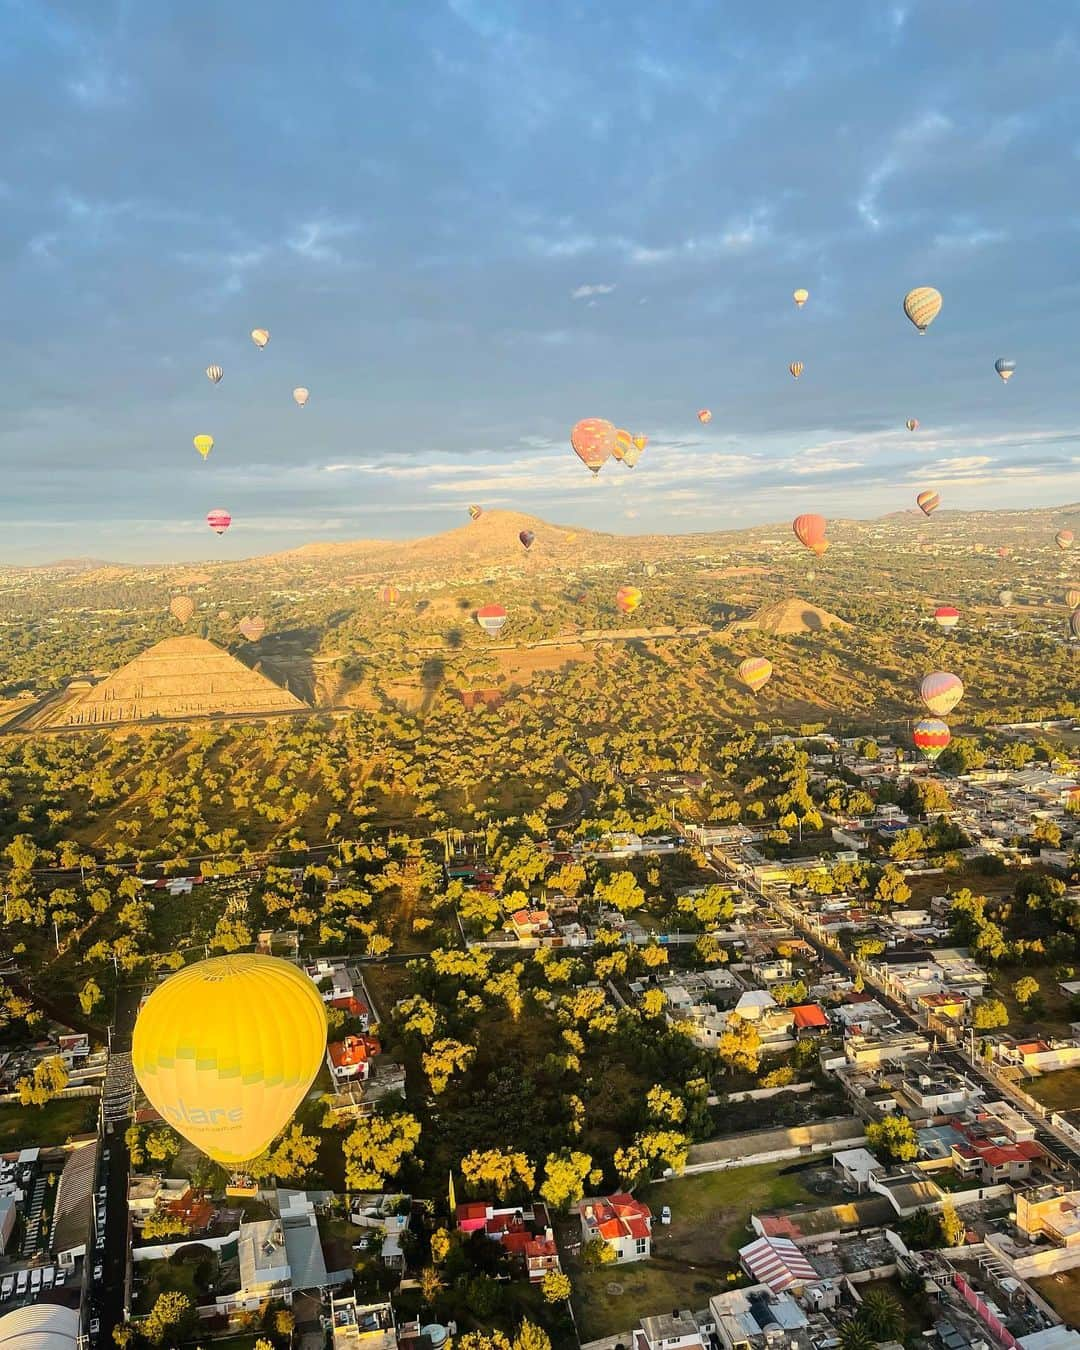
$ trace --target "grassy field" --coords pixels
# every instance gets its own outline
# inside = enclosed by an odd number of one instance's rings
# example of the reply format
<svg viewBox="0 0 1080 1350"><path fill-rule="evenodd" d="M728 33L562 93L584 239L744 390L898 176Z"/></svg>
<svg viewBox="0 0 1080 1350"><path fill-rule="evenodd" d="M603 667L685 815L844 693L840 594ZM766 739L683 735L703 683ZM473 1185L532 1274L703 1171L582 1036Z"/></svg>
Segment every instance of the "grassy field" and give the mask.
<svg viewBox="0 0 1080 1350"><path fill-rule="evenodd" d="M706 1307L710 1296L725 1287L724 1279L691 1269L669 1268L655 1261L644 1261L623 1265L610 1265L586 1271L571 1269L574 1286L573 1304L582 1343L631 1331L643 1317L678 1308L694 1310Z"/></svg>
<svg viewBox="0 0 1080 1350"><path fill-rule="evenodd" d="M70 1136L92 1132L95 1128L98 1111L98 1099L94 1097L79 1097L55 1100L42 1107L24 1107L16 1103L0 1103L0 1153L33 1146L62 1146Z"/></svg>
<svg viewBox="0 0 1080 1350"><path fill-rule="evenodd" d="M1075 1268L1059 1275L1035 1279L1030 1282L1036 1291L1063 1319L1068 1324L1074 1326L1080 1324L1080 1268Z"/></svg>
<svg viewBox="0 0 1080 1350"><path fill-rule="evenodd" d="M654 1221L654 1251L657 1255L688 1262L734 1262L739 1248L754 1239L749 1224L750 1215L803 1204L822 1205L822 1198L805 1187L801 1171L784 1171L792 1165L789 1161L703 1173L654 1185L641 1195L657 1217L664 1204L672 1210L672 1224L663 1226Z"/></svg>
<svg viewBox="0 0 1080 1350"><path fill-rule="evenodd" d="M1022 1086L1030 1095L1049 1108L1062 1110L1080 1107L1080 1067L1048 1073L1024 1082Z"/></svg>

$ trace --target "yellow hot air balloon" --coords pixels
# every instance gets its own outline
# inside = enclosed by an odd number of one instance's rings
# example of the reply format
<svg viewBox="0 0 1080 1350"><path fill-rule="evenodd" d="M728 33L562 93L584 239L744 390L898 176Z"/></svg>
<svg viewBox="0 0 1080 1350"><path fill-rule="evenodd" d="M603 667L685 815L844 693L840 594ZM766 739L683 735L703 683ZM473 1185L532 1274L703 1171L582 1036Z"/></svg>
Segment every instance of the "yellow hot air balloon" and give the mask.
<svg viewBox="0 0 1080 1350"><path fill-rule="evenodd" d="M802 308L808 299L809 293L805 288L798 288L793 293L793 300L798 308Z"/></svg>
<svg viewBox="0 0 1080 1350"><path fill-rule="evenodd" d="M268 330L256 328L252 330L250 335L253 342L260 350L266 347L270 339L270 334Z"/></svg>
<svg viewBox="0 0 1080 1350"><path fill-rule="evenodd" d="M200 434L193 437L193 444L204 460L208 456L214 445L214 439L211 435Z"/></svg>
<svg viewBox="0 0 1080 1350"><path fill-rule="evenodd" d="M903 303L904 312L921 334L925 334L926 330L940 312L942 305L942 297L938 291L931 287L919 287L912 290L907 294Z"/></svg>
<svg viewBox="0 0 1080 1350"><path fill-rule="evenodd" d="M309 400L310 395L308 389L304 387L299 387L293 390L292 396L297 405L301 407L305 406Z"/></svg>
<svg viewBox="0 0 1080 1350"><path fill-rule="evenodd" d="M797 380L803 372L804 368L804 363L801 361L795 361L789 364L789 370L792 376Z"/></svg>
<svg viewBox="0 0 1080 1350"><path fill-rule="evenodd" d="M170 610L172 614L182 625L186 625L195 614L195 603L189 596L180 595L173 598L170 603Z"/></svg>
<svg viewBox="0 0 1080 1350"><path fill-rule="evenodd" d="M236 1169L262 1153L287 1123L304 1098L324 1059L328 1024L322 998L309 976L280 958L253 954L236 954L212 958L176 972L153 991L137 1017L132 1044L132 1061L136 1078L152 1105L177 1132L215 1161Z"/></svg>

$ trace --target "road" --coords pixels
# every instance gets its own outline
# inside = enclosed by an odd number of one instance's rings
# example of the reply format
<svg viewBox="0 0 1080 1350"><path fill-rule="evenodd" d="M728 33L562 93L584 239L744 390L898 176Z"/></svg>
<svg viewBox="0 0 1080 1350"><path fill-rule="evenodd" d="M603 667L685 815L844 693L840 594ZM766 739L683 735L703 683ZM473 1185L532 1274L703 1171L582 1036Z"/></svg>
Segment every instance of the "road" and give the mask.
<svg viewBox="0 0 1080 1350"><path fill-rule="evenodd" d="M1074 1184L1080 1184L1080 1149L1066 1136L1059 1133L1032 1111L1007 1083L989 1074L978 1061L963 1050L951 1047L939 1056L964 1076L977 1079L986 1090L989 1100L1007 1098L1017 1111L1034 1127L1036 1140ZM723 848L709 850L729 882L744 886L763 905L784 915L815 950L823 963L833 970L854 979L858 972L855 965L839 951L823 943L806 925L798 908L782 898L769 895L761 889L753 878L739 873L733 861ZM906 1006L899 1002L863 972L864 981L872 986L876 998L893 1013L899 1023L910 1030L926 1033L926 1029Z"/></svg>
<svg viewBox="0 0 1080 1350"><path fill-rule="evenodd" d="M98 1347L112 1347L112 1329L124 1321L124 1289L129 1243L129 1230L127 1196L130 1161L124 1133L131 1119L112 1123L112 1133L104 1133L98 1184L106 1185L106 1219L103 1250L96 1245L87 1258L88 1273L87 1326L94 1316L100 1319L100 1330L93 1343ZM111 1046L112 1054L130 1052L132 1033L142 990L138 987L120 987L117 993ZM93 1278L94 1267L100 1260L104 1273L100 1281Z"/></svg>

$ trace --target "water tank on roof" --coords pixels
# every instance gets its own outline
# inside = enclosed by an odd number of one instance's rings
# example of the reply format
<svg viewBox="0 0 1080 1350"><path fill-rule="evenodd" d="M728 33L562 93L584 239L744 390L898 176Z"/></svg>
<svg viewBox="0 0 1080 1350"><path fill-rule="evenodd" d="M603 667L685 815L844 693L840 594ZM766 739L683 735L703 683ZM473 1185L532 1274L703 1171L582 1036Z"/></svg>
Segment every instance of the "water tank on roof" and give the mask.
<svg viewBox="0 0 1080 1350"><path fill-rule="evenodd" d="M447 1328L440 1324L429 1324L421 1327L421 1335L429 1339L434 1350L446 1344L449 1334Z"/></svg>

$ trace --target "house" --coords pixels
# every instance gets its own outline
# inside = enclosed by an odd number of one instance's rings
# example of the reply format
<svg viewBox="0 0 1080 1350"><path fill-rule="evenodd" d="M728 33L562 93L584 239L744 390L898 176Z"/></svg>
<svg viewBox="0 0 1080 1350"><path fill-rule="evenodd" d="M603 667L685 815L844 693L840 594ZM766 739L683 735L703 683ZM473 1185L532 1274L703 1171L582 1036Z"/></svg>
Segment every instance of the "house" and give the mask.
<svg viewBox="0 0 1080 1350"><path fill-rule="evenodd" d="M704 1350L709 1343L708 1333L691 1312L675 1309L669 1314L643 1317L634 1338L635 1350Z"/></svg>
<svg viewBox="0 0 1080 1350"><path fill-rule="evenodd" d="M858 1194L868 1189L869 1183L873 1178L884 1175L887 1170L870 1151L862 1147L838 1151L832 1155L833 1169L837 1171L846 1185L854 1188Z"/></svg>
<svg viewBox="0 0 1080 1350"><path fill-rule="evenodd" d="M1073 1067L1080 1063L1080 1041L1072 1039L1067 1040L1035 1038L1023 1041L1009 1041L998 1044L997 1056L1005 1062L1019 1065L1029 1072L1043 1073Z"/></svg>
<svg viewBox="0 0 1080 1350"><path fill-rule="evenodd" d="M1015 1198L1017 1229L1031 1240L1044 1236L1062 1247L1080 1247L1080 1191L1057 1185L1047 1185L1024 1192L1018 1192Z"/></svg>
<svg viewBox="0 0 1080 1350"><path fill-rule="evenodd" d="M6 1253L8 1243L13 1231L17 1214L16 1202L13 1196L4 1195L0 1197L0 1253Z"/></svg>
<svg viewBox="0 0 1080 1350"><path fill-rule="evenodd" d="M333 1350L396 1350L398 1342L391 1302L360 1306L354 1296L331 1298L331 1327Z"/></svg>
<svg viewBox="0 0 1080 1350"><path fill-rule="evenodd" d="M901 1079L895 1086L896 1101L904 1113L914 1120L924 1120L931 1117L954 1115L967 1109L981 1098L982 1090L951 1069L917 1058L905 1060Z"/></svg>
<svg viewBox="0 0 1080 1350"><path fill-rule="evenodd" d="M829 1019L819 1004L805 1004L796 1006L791 1009L795 1034L799 1037L822 1035L829 1030Z"/></svg>
<svg viewBox="0 0 1080 1350"><path fill-rule="evenodd" d="M710 1309L716 1325L716 1334L724 1350L763 1350L767 1347L796 1346L800 1350L815 1343L808 1337L809 1317L788 1291L776 1294L766 1285L758 1284L743 1288L725 1291L710 1298Z"/></svg>
<svg viewBox="0 0 1080 1350"><path fill-rule="evenodd" d="M880 1065L893 1061L901 1061L916 1056L922 1057L930 1052L930 1042L928 1037L920 1033L901 1031L892 1033L882 1033L875 1035L849 1035L844 1042L845 1056L849 1063L862 1067Z"/></svg>
<svg viewBox="0 0 1080 1350"><path fill-rule="evenodd" d="M235 1292L219 1295L215 1301L219 1310L224 1313L255 1311L272 1300L280 1299L290 1306L292 1302L291 1274L281 1220L272 1219L240 1224L237 1236L237 1252L239 1263L239 1287Z"/></svg>
<svg viewBox="0 0 1080 1350"><path fill-rule="evenodd" d="M70 1268L77 1258L85 1255L90 1231L94 1180L97 1157L97 1142L73 1148L66 1159L57 1190L52 1223L50 1246L62 1267Z"/></svg>
<svg viewBox="0 0 1080 1350"><path fill-rule="evenodd" d="M923 993L918 996L916 1002L916 1009L924 1014L928 1019L932 1017L947 1019L959 1023L964 1019L971 1001L965 993L953 991Z"/></svg>
<svg viewBox="0 0 1080 1350"><path fill-rule="evenodd" d="M514 912L510 918L510 925L516 938L520 940L537 936L550 931L551 927L549 912L545 909L537 909L523 908Z"/></svg>
<svg viewBox="0 0 1080 1350"><path fill-rule="evenodd" d="M778 1005L771 995L767 991L760 989L755 989L746 992L740 997L735 1006L734 1011L737 1015L745 1020L757 1022L766 1013L776 1009Z"/></svg>
<svg viewBox="0 0 1080 1350"><path fill-rule="evenodd" d="M820 1276L802 1250L789 1238L764 1236L738 1250L739 1263L752 1281L767 1286L775 1295L793 1288L798 1292L820 1280Z"/></svg>
<svg viewBox="0 0 1080 1350"><path fill-rule="evenodd" d="M366 1035L346 1036L343 1041L328 1043L326 1057L329 1070L334 1081L339 1082L350 1079L366 1079L371 1075L374 1058L381 1054L381 1045L376 1039Z"/></svg>
<svg viewBox="0 0 1080 1350"><path fill-rule="evenodd" d="M458 1204L455 1216L458 1230L467 1233L483 1231L489 1238L500 1243L506 1251L519 1260L532 1284L540 1282L549 1271L560 1269L558 1251L546 1206L540 1202L533 1202L532 1207L498 1207L487 1201Z"/></svg>
<svg viewBox="0 0 1080 1350"><path fill-rule="evenodd" d="M1034 1164L1047 1158L1044 1149L1032 1139L1015 1142L1000 1132L1000 1127L991 1118L957 1126L965 1141L954 1144L951 1151L953 1166L961 1176L976 1177L983 1185L1027 1179L1030 1175Z"/></svg>
<svg viewBox="0 0 1080 1350"><path fill-rule="evenodd" d="M651 1252L651 1210L628 1193L620 1192L609 1197L583 1200L578 1205L583 1242L587 1242L600 1238L613 1253L615 1263L626 1263L650 1258Z"/></svg>

